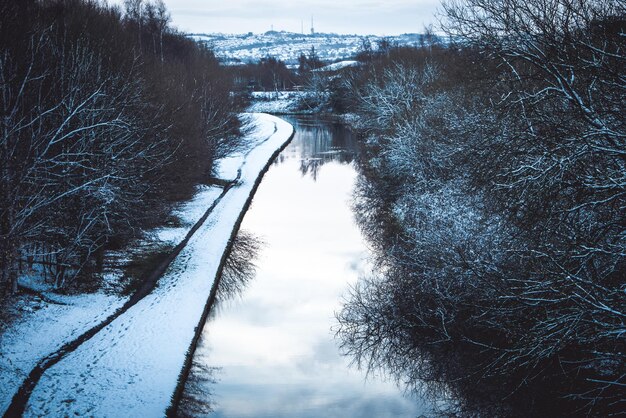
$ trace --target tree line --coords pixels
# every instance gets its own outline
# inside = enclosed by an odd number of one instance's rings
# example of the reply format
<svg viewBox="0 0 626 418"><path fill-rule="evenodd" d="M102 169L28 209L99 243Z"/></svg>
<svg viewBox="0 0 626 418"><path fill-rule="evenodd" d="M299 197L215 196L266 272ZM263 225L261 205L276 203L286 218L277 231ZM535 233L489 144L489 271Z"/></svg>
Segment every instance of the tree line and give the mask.
<svg viewBox="0 0 626 418"><path fill-rule="evenodd" d="M319 58L313 46L307 53L301 52L298 58L298 64L297 68L291 68L283 61L277 58L270 56L265 57L256 62L250 62L243 65L230 67L229 71L233 74L236 90L243 91L265 91L274 92L304 88L309 85L312 71L325 65Z"/></svg>
<svg viewBox="0 0 626 418"><path fill-rule="evenodd" d="M239 126L230 94L231 78L223 70L212 52L188 39L171 27L169 15L162 1L126 0L122 9L98 0L0 0L0 257L0 281L6 293L17 291L17 279L23 270L34 265L42 266L51 285L60 290L89 281L101 267L105 250L120 247L141 234L141 230L155 225L165 216L173 201L190 196L196 184L210 177L214 160L237 146Z"/></svg>
<svg viewBox="0 0 626 418"><path fill-rule="evenodd" d="M622 2L607 0L514 0L499 2L480 0L444 1L444 26L453 41L450 45L431 44L420 48L391 48L383 54L369 55L367 66L344 77L342 88L334 93L341 106L356 114L356 126L365 141L365 154L354 204L357 219L375 252L376 273L361 279L338 316L342 346L364 368L384 368L412 389L448 398L444 413L454 416L607 416L624 412L626 376L626 82L626 10Z"/></svg>

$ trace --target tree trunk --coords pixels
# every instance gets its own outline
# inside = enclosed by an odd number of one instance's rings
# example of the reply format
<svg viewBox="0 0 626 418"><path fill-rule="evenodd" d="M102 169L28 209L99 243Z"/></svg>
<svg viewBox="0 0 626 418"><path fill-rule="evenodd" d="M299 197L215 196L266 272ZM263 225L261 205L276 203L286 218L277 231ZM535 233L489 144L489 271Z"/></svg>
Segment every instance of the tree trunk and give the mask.
<svg viewBox="0 0 626 418"><path fill-rule="evenodd" d="M18 292L18 275L16 269L12 268L9 273L10 274L11 290L11 294L15 296Z"/></svg>

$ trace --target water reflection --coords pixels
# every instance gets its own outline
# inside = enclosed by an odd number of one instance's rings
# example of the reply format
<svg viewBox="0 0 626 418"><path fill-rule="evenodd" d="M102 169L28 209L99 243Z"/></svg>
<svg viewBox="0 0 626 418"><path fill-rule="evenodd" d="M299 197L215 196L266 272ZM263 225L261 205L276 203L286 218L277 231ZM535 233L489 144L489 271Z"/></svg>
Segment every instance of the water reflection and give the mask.
<svg viewBox="0 0 626 418"><path fill-rule="evenodd" d="M337 335L343 353L352 358L355 363L367 370L384 370L392 374L403 387L417 397L429 399L433 406L428 416L446 417L477 416L515 416L509 411L492 409L495 398L482 399L471 405L464 396L471 392L474 397L485 389L484 385L476 385L474 379L467 376L479 376L471 367L480 366L475 351L455 349L455 345L460 343L449 335L449 308L435 298L439 295L451 291L452 286L449 282L444 286L434 286L422 276L427 268L417 269L424 257L423 251L420 258L407 251L407 240L402 240L402 231L397 228L397 219L389 202L394 193L386 181L361 174L356 185L352 203L355 219L371 250L370 259L373 267L371 273L361 276L356 286L352 287L337 315L338 324Z"/></svg>
<svg viewBox="0 0 626 418"><path fill-rule="evenodd" d="M184 392L177 411L177 417L183 418L209 417L213 411L213 407L212 394L213 388L217 381L215 377L219 369L209 366L205 357L201 356L195 356L192 363L191 372L185 384Z"/></svg>
<svg viewBox="0 0 626 418"><path fill-rule="evenodd" d="M358 153L354 138L346 129L332 122L305 118L292 118L297 132L291 145L284 150L266 175L244 220L243 227L264 241L258 260L257 276L247 284L243 297L221 301L219 312L206 323L193 363L201 365L194 372L205 376L191 376L208 384L196 385L195 400L206 408L192 416L235 417L343 417L416 417L426 409L416 401L404 398L395 384L373 375L366 378L364 372L349 367L350 360L341 356L331 327L335 320L333 314L341 309L341 298L348 286L369 270L368 251L353 218L349 201L357 176L352 163Z"/></svg>
<svg viewBox="0 0 626 418"><path fill-rule="evenodd" d="M304 175L310 175L313 180L317 180L321 167L330 162L345 164L352 163L358 152L358 144L354 135L345 125L332 119L321 119L313 116L296 118L285 117L287 121L298 126L298 134L293 140L291 145L280 157L279 164L290 158L300 159L300 172Z"/></svg>
<svg viewBox="0 0 626 418"><path fill-rule="evenodd" d="M234 241L228 257L226 258L216 297L216 303L219 304L241 295L251 280L255 277L257 266L255 264L263 245L262 239L245 230L240 230Z"/></svg>
<svg viewBox="0 0 626 418"><path fill-rule="evenodd" d="M256 262L264 242L258 237L242 228L237 235L226 259L220 280L213 311L209 314L212 319L219 312L220 306L237 297L241 297L250 281L254 279L257 267ZM209 366L210 360L199 350L198 354L194 356L189 377L185 384L185 389L178 410L178 416L183 418L202 417L209 416L213 411L212 389L217 382L216 377L220 368ZM198 346L205 346L204 336L202 336Z"/></svg>

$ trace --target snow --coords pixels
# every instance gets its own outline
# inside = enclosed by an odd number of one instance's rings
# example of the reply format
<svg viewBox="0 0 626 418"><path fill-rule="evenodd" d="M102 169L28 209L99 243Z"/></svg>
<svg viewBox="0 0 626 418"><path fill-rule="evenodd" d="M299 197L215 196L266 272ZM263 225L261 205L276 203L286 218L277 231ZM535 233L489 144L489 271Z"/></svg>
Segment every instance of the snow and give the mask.
<svg viewBox="0 0 626 418"><path fill-rule="evenodd" d="M276 125L267 123L258 123L259 119L253 116L251 120L244 120L244 124L248 125L244 128L254 131L254 135L246 141L246 147L242 150L236 152L218 161L216 165L216 170L217 176L221 179L231 181L236 180L239 175L239 170L249 153L262 142L272 136L276 130Z"/></svg>
<svg viewBox="0 0 626 418"><path fill-rule="evenodd" d="M234 226L252 191L256 180L274 152L290 139L293 129L288 123L270 115L256 114L252 116L258 127L251 135L257 146L246 153L241 165L239 181L219 202L208 218L190 239L187 245L169 267L155 290L45 373L33 392L25 416L95 416L99 417L136 416L163 416L173 393L188 350L212 286L222 256ZM224 171L232 175L235 162L225 164Z"/></svg>
<svg viewBox="0 0 626 418"><path fill-rule="evenodd" d="M200 219L222 192L222 188L214 186L202 185L197 187L197 191L191 200L182 204L173 211L172 215L178 218L181 225L176 227L164 227L155 229L152 233L161 242L173 245L176 245L182 241L190 230Z"/></svg>
<svg viewBox="0 0 626 418"><path fill-rule="evenodd" d="M202 185L198 186L194 197L189 201L184 203L174 210L172 214L180 219L183 224L190 227L194 225L205 213L221 193L221 187Z"/></svg>
<svg viewBox="0 0 626 418"><path fill-rule="evenodd" d="M277 92L252 92L252 103L247 110L250 112L271 113L278 114L298 114L319 113L319 104L324 102L322 94L314 92L304 91L279 91Z"/></svg>
<svg viewBox="0 0 626 418"><path fill-rule="evenodd" d="M182 222L182 227L168 227L160 228L154 231L160 241L171 243L175 245L182 241L190 229L205 213L222 192L222 187L214 186L200 185L197 190L192 200L184 203L171 213ZM242 165L247 155L257 146L272 135L275 130L275 125L267 123L257 123L258 117L250 114L242 114L242 123L255 133L246 138L244 148L235 152L230 155L220 159L216 163L215 173L217 178L228 181L233 181L237 179L239 169Z"/></svg>
<svg viewBox="0 0 626 418"><path fill-rule="evenodd" d="M40 360L56 351L62 346L103 321L120 308L129 299L109 292L106 285L98 293L75 296L52 293L50 285L42 282L40 271L35 269L31 274L25 274L19 278L20 285L40 292L46 300L40 298L22 297L15 307L19 312L19 319L7 326L0 334L0 387L4 388L0 395L0 411L6 410L12 398L28 374ZM182 204L171 213L180 220L181 226L158 228L146 234L164 243L174 245L181 242L193 226L220 195L222 191L220 187L201 185L191 200ZM104 282L112 281L122 273L116 271L105 275ZM120 285L109 284L108 288L112 289Z"/></svg>
<svg viewBox="0 0 626 418"><path fill-rule="evenodd" d="M356 67L360 65L359 61L349 60L345 60L322 67L317 69L313 70L313 72L332 72L342 70L342 69Z"/></svg>
<svg viewBox="0 0 626 418"><path fill-rule="evenodd" d="M23 275L19 279L20 285L40 292L46 300L40 298L22 297L15 307L20 313L19 318L0 333L0 387L4 388L0 396L0 411L4 411L28 374L40 360L56 351L62 346L103 321L120 308L129 299L107 291L120 286L113 284L104 285L99 293L76 296L66 295L51 292L51 285L42 282L40 271L35 270L32 274ZM182 204L171 213L180 220L181 226L157 228L146 235L153 236L160 242L174 246L181 242L195 223L200 219L222 192L220 187L201 185L191 200ZM121 273L117 271L105 275L104 282L117 282Z"/></svg>
<svg viewBox="0 0 626 418"><path fill-rule="evenodd" d="M279 59L289 65L297 65L301 54L309 54L312 48L315 48L316 54L322 61L331 62L353 58L362 49L364 40L369 40L374 48L384 39L393 45L404 46L419 46L422 40L423 34L406 34L395 36L385 36L369 35L365 36L325 33L318 33L312 36L298 33L279 31L271 31L261 34L189 34L188 37L198 42L204 43L214 50L217 56L227 65L239 65L251 62L256 62L269 56Z"/></svg>
<svg viewBox="0 0 626 418"><path fill-rule="evenodd" d="M122 306L126 299L99 293L90 295L76 296L69 296L55 295L54 299L65 305L49 304L42 301L29 302L24 300L20 301L20 309L24 312L21 317L0 335L0 388L0 411L5 411L14 395L25 378L41 359L54 352L66 342L75 338L101 322Z"/></svg>

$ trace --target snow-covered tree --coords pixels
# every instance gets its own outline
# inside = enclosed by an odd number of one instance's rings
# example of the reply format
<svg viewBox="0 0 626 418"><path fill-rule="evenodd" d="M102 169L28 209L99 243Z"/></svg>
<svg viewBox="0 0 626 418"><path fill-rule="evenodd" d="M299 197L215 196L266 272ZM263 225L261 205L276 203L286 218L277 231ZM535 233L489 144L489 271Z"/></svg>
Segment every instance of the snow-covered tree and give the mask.
<svg viewBox="0 0 626 418"><path fill-rule="evenodd" d="M402 54L396 49L371 64L365 83L352 83L360 117L358 125L367 139L367 162L363 169L368 185L362 185L355 206L357 215L378 256L378 276L359 285L339 317L346 349L364 366L386 366L403 382L429 381L446 393L455 393L465 414L478 409L489 415L539 414L543 413L607 415L623 408L626 296L624 292L626 207L624 151L625 129L624 4L614 1L503 1L470 0L446 2L447 27L456 43L446 50L424 48L422 53Z"/></svg>

